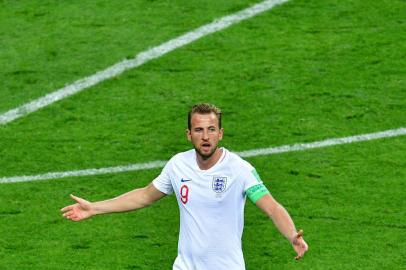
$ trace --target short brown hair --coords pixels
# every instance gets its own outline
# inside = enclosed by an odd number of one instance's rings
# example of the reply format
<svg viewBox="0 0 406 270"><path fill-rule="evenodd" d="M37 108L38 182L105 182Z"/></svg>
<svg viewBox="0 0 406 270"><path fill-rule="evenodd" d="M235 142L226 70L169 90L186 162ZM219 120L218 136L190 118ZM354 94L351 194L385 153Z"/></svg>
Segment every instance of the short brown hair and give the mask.
<svg viewBox="0 0 406 270"><path fill-rule="evenodd" d="M213 104L205 103L199 103L201 104L197 104L192 107L188 114L188 128L190 131L191 127L191 118L194 113L203 114L208 114L212 113L216 114L217 118L218 118L219 128L221 128L221 110L214 105Z"/></svg>

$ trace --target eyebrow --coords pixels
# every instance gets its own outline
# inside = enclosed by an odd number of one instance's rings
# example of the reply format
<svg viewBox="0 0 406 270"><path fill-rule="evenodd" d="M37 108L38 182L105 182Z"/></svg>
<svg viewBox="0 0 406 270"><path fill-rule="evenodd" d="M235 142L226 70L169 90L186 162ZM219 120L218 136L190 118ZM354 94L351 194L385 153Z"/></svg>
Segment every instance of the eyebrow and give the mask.
<svg viewBox="0 0 406 270"><path fill-rule="evenodd" d="M203 127L197 126L199 127L195 127L193 128L194 130L199 129L204 129L204 127ZM206 127L208 128L216 128L216 126L212 125L210 126Z"/></svg>

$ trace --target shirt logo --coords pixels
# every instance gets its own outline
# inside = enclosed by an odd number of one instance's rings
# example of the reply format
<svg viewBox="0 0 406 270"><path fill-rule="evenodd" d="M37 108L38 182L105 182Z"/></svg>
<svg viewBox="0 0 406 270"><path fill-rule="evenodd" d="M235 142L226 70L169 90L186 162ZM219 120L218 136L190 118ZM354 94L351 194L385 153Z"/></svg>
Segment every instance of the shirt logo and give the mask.
<svg viewBox="0 0 406 270"><path fill-rule="evenodd" d="M225 191L227 182L227 177L213 177L212 186L213 191L217 193L221 193Z"/></svg>
<svg viewBox="0 0 406 270"><path fill-rule="evenodd" d="M187 182L193 180L191 179L187 179L181 178L181 182Z"/></svg>

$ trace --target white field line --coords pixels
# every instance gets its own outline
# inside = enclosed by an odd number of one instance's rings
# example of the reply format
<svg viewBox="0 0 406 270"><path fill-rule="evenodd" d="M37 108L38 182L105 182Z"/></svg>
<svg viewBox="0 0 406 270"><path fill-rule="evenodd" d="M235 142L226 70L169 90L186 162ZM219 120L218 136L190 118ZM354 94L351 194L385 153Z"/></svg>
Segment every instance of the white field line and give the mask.
<svg viewBox="0 0 406 270"><path fill-rule="evenodd" d="M301 151L309 149L326 147L335 145L346 144L357 142L367 141L398 136L406 135L406 128L400 128L379 132L346 137L329 139L308 143L302 143L290 145L285 145L277 147L262 148L239 152L236 153L244 158L251 157L297 151ZM0 178L0 183L8 183L25 182L41 180L59 179L60 178L83 176L98 175L116 173L142 170L160 168L164 166L167 161L158 161L160 160L146 163L139 163L114 167L101 168L97 169L89 169L73 171L57 172L52 172L43 174L27 176L22 176L4 177Z"/></svg>
<svg viewBox="0 0 406 270"><path fill-rule="evenodd" d="M215 32L225 29L232 25L248 19L271 9L275 6L288 1L289 0L267 0L228 16L223 17L180 36L155 47L149 49L140 53L134 59L126 59L92 75L76 81L71 84L57 90L44 96L1 114L0 115L0 125L4 125L28 114L36 111L53 103L68 97L95 85L101 82L117 76L123 73L124 71L138 67L156 58L158 58L176 49Z"/></svg>

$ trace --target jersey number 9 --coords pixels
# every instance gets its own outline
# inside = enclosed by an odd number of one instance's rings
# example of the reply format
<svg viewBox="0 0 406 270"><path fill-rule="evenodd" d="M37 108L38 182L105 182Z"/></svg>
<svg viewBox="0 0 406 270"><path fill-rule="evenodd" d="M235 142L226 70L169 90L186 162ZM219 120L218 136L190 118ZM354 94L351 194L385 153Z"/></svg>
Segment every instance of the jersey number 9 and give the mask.
<svg viewBox="0 0 406 270"><path fill-rule="evenodd" d="M180 190L180 198L182 203L185 204L188 202L188 197L189 189L187 185L183 185Z"/></svg>

